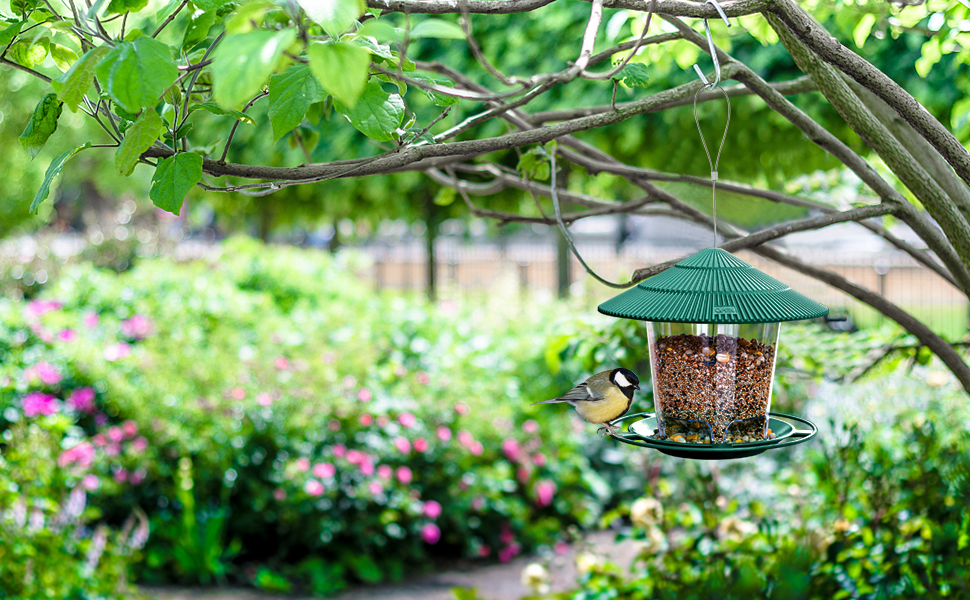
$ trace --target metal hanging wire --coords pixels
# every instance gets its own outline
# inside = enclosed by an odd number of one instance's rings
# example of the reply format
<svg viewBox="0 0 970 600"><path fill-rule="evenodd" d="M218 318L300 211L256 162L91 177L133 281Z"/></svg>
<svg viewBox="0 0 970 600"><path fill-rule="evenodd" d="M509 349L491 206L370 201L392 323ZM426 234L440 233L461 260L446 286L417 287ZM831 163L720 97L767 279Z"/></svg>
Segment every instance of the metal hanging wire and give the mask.
<svg viewBox="0 0 970 600"><path fill-rule="evenodd" d="M715 76L713 81L709 81L696 63L693 67L699 78L705 84L695 94L693 100L694 118L711 171L712 193L712 210L713 232L714 236L713 247L717 247L716 185L718 178L718 166L730 123L731 107L728 95L720 86L721 78L721 72L716 48L713 41L708 19L704 18L704 24L705 32L711 56L714 64ZM697 113L697 98L700 92L715 89L722 91L727 107L727 116L723 135L715 157L713 161L702 131ZM716 0L706 0L705 4L712 4L727 26L731 28L731 24L723 10Z"/></svg>
<svg viewBox="0 0 970 600"><path fill-rule="evenodd" d="M716 198L717 167L726 138L730 119L730 100L725 91L720 87L721 75L720 67L708 20L704 18L705 31L715 70L715 78L710 82L696 63L693 68L704 85L694 94L694 117L711 170L712 186L712 208L714 223L714 247L717 248ZM712 162L710 153L702 132L697 114L697 97L700 93L715 88L721 91L727 103L727 119L723 135L715 158ZM554 208L556 220L559 228L573 254L589 274L599 282L609 287L623 289L632 286L635 282L616 283L605 279L599 275L588 265L579 252L562 218L557 189L557 168L555 150L548 152L540 145L540 152L550 160L550 195ZM706 0L706 3L713 5L727 26L731 28L731 24L723 10L715 0Z"/></svg>

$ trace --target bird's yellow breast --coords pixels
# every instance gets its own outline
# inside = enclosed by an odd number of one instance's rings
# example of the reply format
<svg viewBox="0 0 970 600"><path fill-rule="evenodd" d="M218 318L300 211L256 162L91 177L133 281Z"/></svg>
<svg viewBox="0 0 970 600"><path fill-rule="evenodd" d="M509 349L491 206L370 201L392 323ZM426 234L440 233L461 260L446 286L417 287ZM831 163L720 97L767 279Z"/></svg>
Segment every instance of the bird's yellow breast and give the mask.
<svg viewBox="0 0 970 600"><path fill-rule="evenodd" d="M632 401L626 397L623 393L615 389L611 389L606 392L605 396L602 400L593 402L576 402L575 407L580 416L590 423L597 424L607 423L623 415L629 408Z"/></svg>

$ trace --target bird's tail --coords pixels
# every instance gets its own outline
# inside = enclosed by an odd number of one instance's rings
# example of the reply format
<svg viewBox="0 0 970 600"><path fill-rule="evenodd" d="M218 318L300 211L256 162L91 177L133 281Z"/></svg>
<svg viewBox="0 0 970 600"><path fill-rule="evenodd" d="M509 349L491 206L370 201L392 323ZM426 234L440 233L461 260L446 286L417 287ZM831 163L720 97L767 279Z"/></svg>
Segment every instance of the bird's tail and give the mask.
<svg viewBox="0 0 970 600"><path fill-rule="evenodd" d="M567 402L569 401L563 398L554 398L552 399L546 400L533 403L531 404L534 405L540 404L557 403L562 403Z"/></svg>

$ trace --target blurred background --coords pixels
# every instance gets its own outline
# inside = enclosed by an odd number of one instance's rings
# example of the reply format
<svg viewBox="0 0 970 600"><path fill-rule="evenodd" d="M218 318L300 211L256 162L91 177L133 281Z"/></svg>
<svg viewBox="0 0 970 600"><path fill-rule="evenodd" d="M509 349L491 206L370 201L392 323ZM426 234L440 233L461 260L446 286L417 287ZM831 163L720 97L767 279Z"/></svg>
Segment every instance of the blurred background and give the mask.
<svg viewBox="0 0 970 600"><path fill-rule="evenodd" d="M644 325L600 316L594 307L616 293L588 279L553 228L479 220L422 175L414 173L288 188L265 198L192 192L178 216L156 210L148 199L149 169L120 178L109 156L85 151L73 161L36 217L26 210L52 156L48 149L32 162L15 141L44 89L22 72L1 69L0 138L4 146L0 209L0 598L181 598L218 587L225 598L249 598L251 593L357 597L522 598L847 598L970 597L970 433L965 394L944 366L894 323L810 278L742 252L740 257L831 308L837 320L783 326L772 410L811 417L822 431L810 444L741 461L692 462L604 440L565 406L530 406L616 364L636 370L645 384L634 408L651 409ZM792 253L886 296L955 344L967 343L968 303L957 289L850 223L787 237L780 243ZM851 203L866 193L859 182L756 100L739 99L722 177L833 202ZM967 68L954 53L926 69L917 66L939 25L930 6L912 24L880 20L861 53L899 81L967 143ZM634 269L690 254L711 244L709 231L662 218L598 217L572 227L581 254L605 277L628 277ZM589 132L582 137L631 163L702 176L707 168L689 108L643 117L641 129L626 126ZM568 51L544 54L524 41L581 32L589 7L580 3L544 10L545 20L496 16L475 27L487 53L530 72L565 61ZM743 34L731 39L731 52L772 82L800 75L783 49ZM801 216L797 209L721 193L718 212L752 231ZM293 165L305 158L290 136L277 142L242 128L236 142L237 161ZM689 80L697 48L678 43L653 58L654 91ZM325 134L305 123L317 160L369 151L366 139L349 128ZM575 175L569 185L607 198L632 199L633 192L608 175ZM793 100L861 152L863 147L816 94ZM848 2L827 16L826 26L850 44L859 14ZM609 87L564 90L549 108L609 101ZM92 136L81 116L64 113L57 134L66 145ZM532 197L509 190L488 206L516 210L532 205ZM706 209L706 192L669 183L669 188ZM626 17L607 27L614 39L631 35ZM918 242L909 230L888 218L883 222L898 237ZM416 56L444 53L433 40L418 42Z"/></svg>

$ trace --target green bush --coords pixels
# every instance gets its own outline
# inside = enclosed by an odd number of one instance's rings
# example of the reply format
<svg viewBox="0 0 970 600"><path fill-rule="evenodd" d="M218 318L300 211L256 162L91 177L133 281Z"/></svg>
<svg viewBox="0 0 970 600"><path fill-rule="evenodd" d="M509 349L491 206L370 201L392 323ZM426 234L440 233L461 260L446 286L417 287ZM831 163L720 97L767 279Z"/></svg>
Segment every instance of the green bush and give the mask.
<svg viewBox="0 0 970 600"><path fill-rule="evenodd" d="M341 589L347 581L372 582L398 579L438 557L511 560L518 553L567 538L570 526L594 526L604 506L617 501L611 482L622 481L623 464L600 461L600 449L613 447L575 434L575 416L528 405L573 382L547 375L546 325L528 330L533 314L511 318L501 305L469 307L450 300L435 306L394 296L378 297L360 287L347 268L323 254L235 239L223 244L221 258L178 265L167 259L144 259L123 274L85 264L69 266L31 303L0 302L0 425L10 436L23 423L49 429L68 471L65 490L92 475L99 483L91 498L110 522L121 524L132 506L142 506L151 519L151 538L134 570L141 581L199 583L242 581L276 591L303 589L323 594ZM38 411L55 413L70 426L55 431Z"/></svg>

